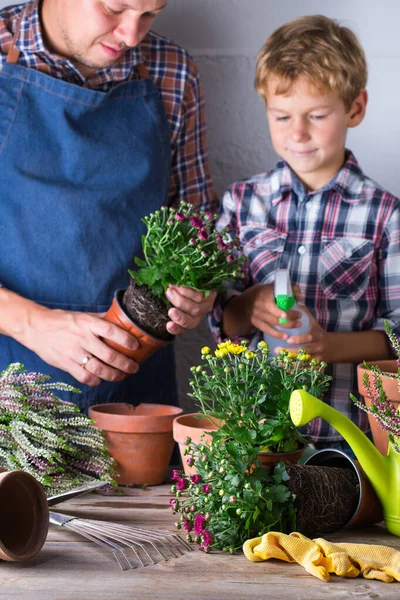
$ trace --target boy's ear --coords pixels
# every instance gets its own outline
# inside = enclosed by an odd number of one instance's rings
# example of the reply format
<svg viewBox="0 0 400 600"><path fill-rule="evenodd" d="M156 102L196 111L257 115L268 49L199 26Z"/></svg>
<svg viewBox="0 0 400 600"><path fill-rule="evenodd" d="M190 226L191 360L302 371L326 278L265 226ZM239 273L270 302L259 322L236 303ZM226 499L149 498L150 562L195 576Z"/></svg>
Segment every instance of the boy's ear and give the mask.
<svg viewBox="0 0 400 600"><path fill-rule="evenodd" d="M349 112L348 123L348 127L355 127L361 123L365 115L368 98L368 94L366 89L363 89L355 99L353 102Z"/></svg>

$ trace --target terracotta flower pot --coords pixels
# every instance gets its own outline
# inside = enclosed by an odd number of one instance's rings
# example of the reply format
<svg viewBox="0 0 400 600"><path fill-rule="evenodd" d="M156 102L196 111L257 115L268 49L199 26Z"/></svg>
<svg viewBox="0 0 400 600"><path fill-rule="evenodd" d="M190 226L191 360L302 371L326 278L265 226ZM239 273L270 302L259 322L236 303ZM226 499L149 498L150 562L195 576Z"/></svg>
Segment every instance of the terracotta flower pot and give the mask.
<svg viewBox="0 0 400 600"><path fill-rule="evenodd" d="M161 340L150 335L140 328L124 311L121 304L123 294L125 290L117 290L112 303L104 318L107 321L115 324L134 336L137 340L139 345L136 350L131 350L118 344L111 340L105 339L107 344L122 354L136 361L137 363L142 364L158 349L172 342Z"/></svg>
<svg viewBox="0 0 400 600"><path fill-rule="evenodd" d="M352 517L345 526L345 528L354 527L369 526L383 521L383 513L382 506L369 480L365 474L359 463L340 450L334 449L325 449L316 452L303 463L309 465L335 467L350 468L357 475L359 490L359 500L355 511Z"/></svg>
<svg viewBox="0 0 400 600"><path fill-rule="evenodd" d="M173 424L173 435L174 439L179 445L184 473L187 475L191 475L197 472L194 466L190 467L187 463L187 456L183 455L186 448L185 441L187 437L191 438L192 442L199 444L202 440L202 435L205 434L203 440L204 441L209 441L212 439L209 433L218 429L218 421L213 425L206 417L197 418L197 413L189 413L191 414L182 415L175 418Z"/></svg>
<svg viewBox="0 0 400 600"><path fill-rule="evenodd" d="M116 482L121 485L156 485L162 483L172 454L174 443L172 432L172 424L175 417L182 413L182 409L175 406L156 404L141 404L136 407L125 403L113 403L93 406L89 408L89 417L94 420L96 426L104 431L106 444L109 452L116 462L116 470L118 474Z"/></svg>
<svg viewBox="0 0 400 600"><path fill-rule="evenodd" d="M47 536L49 521L49 513L47 499L42 486L33 476L22 471L8 471L0 470L0 559L19 562L27 560L35 556L42 548Z"/></svg>
<svg viewBox="0 0 400 600"><path fill-rule="evenodd" d="M268 468L272 465L274 465L281 461L287 461L291 463L298 463L304 454L306 446L304 444L303 446L294 451L288 452L280 452L276 453L270 452L260 452L258 456L260 460L262 466Z"/></svg>
<svg viewBox="0 0 400 600"><path fill-rule="evenodd" d="M368 415L369 421L374 443L377 449L385 456L387 455L389 442L387 432L381 428L376 418L372 415ZM397 408L400 403L400 397L399 384L397 379L392 379L385 376L380 376L383 388L389 401ZM357 365L357 377L359 394L363 396L366 406L369 407L371 403L370 399L367 395L363 383L363 376L367 372L371 381L372 372L365 368L363 364ZM386 360L371 362L371 366L378 366L383 372L397 374L398 368L396 360Z"/></svg>

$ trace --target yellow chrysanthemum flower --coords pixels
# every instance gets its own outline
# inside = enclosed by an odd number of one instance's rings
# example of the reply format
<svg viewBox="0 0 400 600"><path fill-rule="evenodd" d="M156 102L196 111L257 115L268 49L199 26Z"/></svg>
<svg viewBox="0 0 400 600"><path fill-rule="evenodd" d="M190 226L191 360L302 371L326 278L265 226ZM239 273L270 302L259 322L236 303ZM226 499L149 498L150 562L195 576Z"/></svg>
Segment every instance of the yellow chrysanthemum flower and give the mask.
<svg viewBox="0 0 400 600"><path fill-rule="evenodd" d="M201 349L201 354L203 355L207 355L211 353L211 349L207 346L206 346Z"/></svg>

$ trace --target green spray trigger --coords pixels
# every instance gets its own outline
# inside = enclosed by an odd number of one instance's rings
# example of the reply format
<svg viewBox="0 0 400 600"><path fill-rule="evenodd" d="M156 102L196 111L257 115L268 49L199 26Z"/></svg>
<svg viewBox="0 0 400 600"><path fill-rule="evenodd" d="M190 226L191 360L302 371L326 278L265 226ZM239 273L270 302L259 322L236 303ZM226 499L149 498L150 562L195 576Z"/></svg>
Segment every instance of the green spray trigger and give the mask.
<svg viewBox="0 0 400 600"><path fill-rule="evenodd" d="M278 307L285 312L289 310L295 306L296 300L292 290L289 275L288 269L280 269L276 271L275 278L274 290L275 302ZM287 318L279 318L279 323L283 324L287 323Z"/></svg>

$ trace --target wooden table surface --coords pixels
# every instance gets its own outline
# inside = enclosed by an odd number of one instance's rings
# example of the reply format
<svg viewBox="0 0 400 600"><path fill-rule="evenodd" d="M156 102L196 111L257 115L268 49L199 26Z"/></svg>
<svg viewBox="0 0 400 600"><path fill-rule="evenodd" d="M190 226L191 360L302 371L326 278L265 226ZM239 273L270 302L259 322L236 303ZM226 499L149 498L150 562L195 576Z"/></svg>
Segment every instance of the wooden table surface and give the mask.
<svg viewBox="0 0 400 600"><path fill-rule="evenodd" d="M323 582L306 573L301 566L273 560L261 563L251 563L242 555L230 555L223 553L206 554L196 549L180 558L150 566L122 572L111 554L73 532L51 525L48 538L41 552L33 560L23 563L0 562L0 599L5 600L86 600L90 598L97 600L141 599L184 600L192 599L205 600L261 600L265 598L321 600L354 598L361 599L400 599L400 583L387 584L362 578L348 579L332 576L329 583ZM91 493L53 508L59 512L65 512L78 517L102 519L147 528L177 531L173 526L175 519L169 507L170 485L165 484L146 489L128 489L125 496L103 495ZM328 537L333 540L390 545L400 550L400 539L389 534L380 525L368 529L342 532Z"/></svg>

